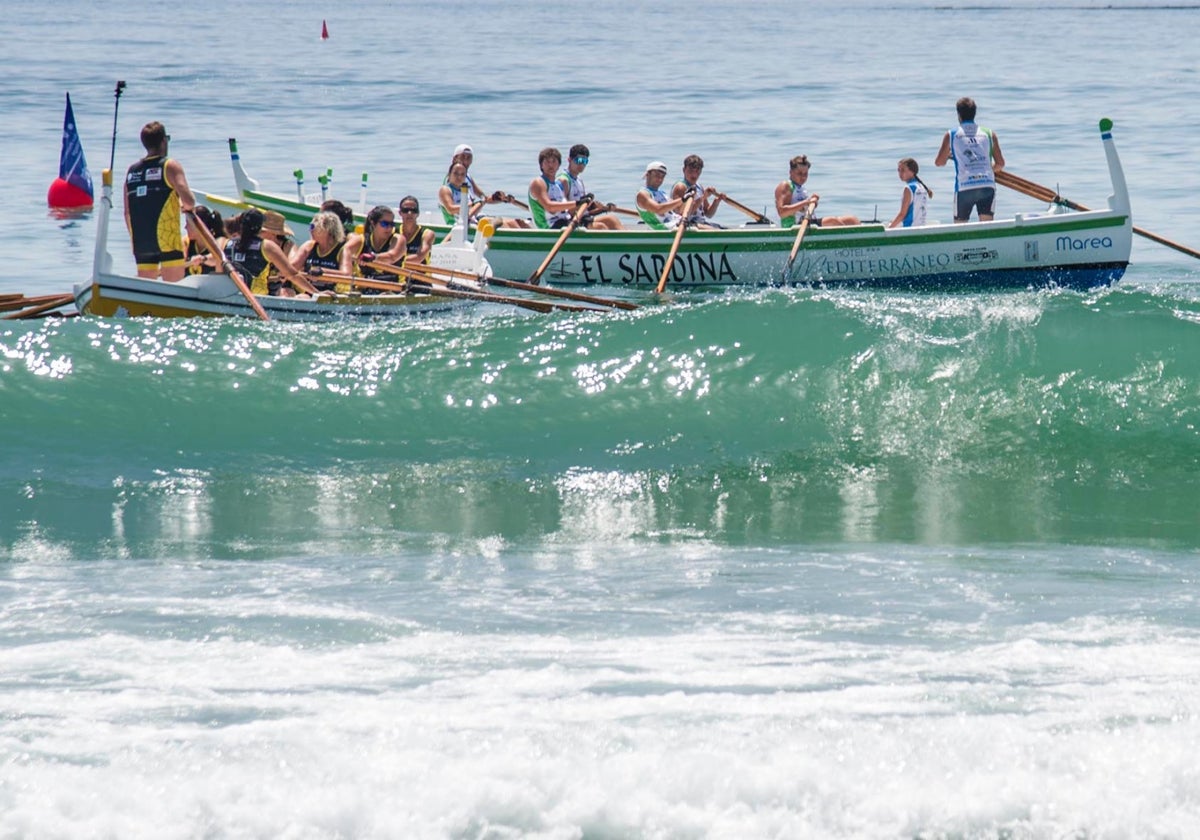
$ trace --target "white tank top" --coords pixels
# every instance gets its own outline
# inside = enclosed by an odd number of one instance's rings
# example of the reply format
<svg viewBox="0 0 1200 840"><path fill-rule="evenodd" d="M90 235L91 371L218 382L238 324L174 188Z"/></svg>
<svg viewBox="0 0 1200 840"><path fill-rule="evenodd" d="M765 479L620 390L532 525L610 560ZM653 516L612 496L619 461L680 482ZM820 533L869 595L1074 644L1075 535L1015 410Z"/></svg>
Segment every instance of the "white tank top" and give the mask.
<svg viewBox="0 0 1200 840"><path fill-rule="evenodd" d="M965 122L951 132L951 155L955 163L956 175L955 188L956 192L974 188L995 186L995 178L991 162L991 136L989 130L978 126L972 122Z"/></svg>

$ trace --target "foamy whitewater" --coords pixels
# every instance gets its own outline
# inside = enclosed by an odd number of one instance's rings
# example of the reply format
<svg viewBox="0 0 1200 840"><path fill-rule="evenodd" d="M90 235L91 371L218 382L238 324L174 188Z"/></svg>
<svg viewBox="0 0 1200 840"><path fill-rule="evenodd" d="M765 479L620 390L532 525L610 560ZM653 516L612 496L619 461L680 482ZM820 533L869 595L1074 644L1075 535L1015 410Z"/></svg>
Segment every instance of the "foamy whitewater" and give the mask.
<svg viewBox="0 0 1200 840"><path fill-rule="evenodd" d="M1111 290L948 294L768 288L672 295L631 312L544 315L489 306L409 323L308 325L80 318L0 323L0 838L546 838L1006 838L1013 840L1188 838L1200 835L1200 628L1196 601L1200 535L1200 262L1137 237L1129 273ZM5 201L0 292L62 293L90 272L96 219L48 217L44 194L57 169L64 92L69 90L92 173L136 159L140 125L161 118L194 187L231 193L227 137L267 192L292 193L291 171L335 169L335 194L357 201L359 172L370 171L371 204L413 193L429 208L454 145L470 142L485 186L522 193L543 145L590 144L589 186L599 197L628 204L647 160L704 156L706 180L753 207L765 206L791 155L808 153L823 210L890 219L900 202L895 160L916 156L946 218L952 177L931 162L959 95L975 96L1013 171L1097 207L1110 190L1096 121L1112 117L1138 225L1198 248L1191 174L1200 170L1192 116L1200 6L1090 3L944 6L853 2L796 4L386 4L108 8L16 0L0 18ZM1000 213L1040 208L1004 191ZM127 80L112 151L115 80ZM119 268L133 269L119 233L110 247Z"/></svg>

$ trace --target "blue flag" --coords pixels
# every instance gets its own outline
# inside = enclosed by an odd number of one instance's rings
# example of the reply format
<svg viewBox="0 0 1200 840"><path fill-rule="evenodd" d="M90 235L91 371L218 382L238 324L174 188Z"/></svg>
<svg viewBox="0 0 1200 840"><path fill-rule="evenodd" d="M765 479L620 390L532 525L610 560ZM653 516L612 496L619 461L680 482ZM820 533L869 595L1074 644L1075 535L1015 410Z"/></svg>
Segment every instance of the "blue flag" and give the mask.
<svg viewBox="0 0 1200 840"><path fill-rule="evenodd" d="M67 92L60 162L59 178L86 192L90 196L94 196L92 179L85 160L79 135L76 126L69 94Z"/></svg>

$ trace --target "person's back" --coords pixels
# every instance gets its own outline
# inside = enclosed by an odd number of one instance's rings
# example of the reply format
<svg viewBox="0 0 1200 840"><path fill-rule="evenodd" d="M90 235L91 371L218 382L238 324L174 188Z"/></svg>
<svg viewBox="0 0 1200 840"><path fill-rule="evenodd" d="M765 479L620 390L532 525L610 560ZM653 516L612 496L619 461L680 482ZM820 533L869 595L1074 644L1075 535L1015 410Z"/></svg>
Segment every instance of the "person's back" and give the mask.
<svg viewBox="0 0 1200 840"><path fill-rule="evenodd" d="M203 205L197 205L185 226L187 233L185 248L186 272L190 275L215 273L220 266L218 255L209 253L200 232L196 227L198 223L203 224L213 237L219 249L223 250L226 241L224 221L219 213Z"/></svg>
<svg viewBox="0 0 1200 840"><path fill-rule="evenodd" d="M995 198L995 172L1001 170L1005 164L996 133L975 123L977 106L970 97L962 97L955 104L960 126L946 131L934 162L938 166L942 166L952 159L955 167L955 199L954 222L968 222L972 211L977 212L980 221L988 221L994 218Z"/></svg>
<svg viewBox="0 0 1200 840"><path fill-rule="evenodd" d="M148 154L128 168L125 181L125 217L139 277L150 278L161 276L164 281L176 282L186 275L185 245L180 213L193 211L195 202L180 163L168 157L169 136L160 122L154 121L144 125L140 138Z"/></svg>
<svg viewBox="0 0 1200 840"><path fill-rule="evenodd" d="M268 276L271 264L263 252L263 240L261 236L263 221L263 213L254 207L241 214L238 236L229 240L225 247L225 253L229 262L238 273L249 288L252 294L261 295L269 294Z"/></svg>

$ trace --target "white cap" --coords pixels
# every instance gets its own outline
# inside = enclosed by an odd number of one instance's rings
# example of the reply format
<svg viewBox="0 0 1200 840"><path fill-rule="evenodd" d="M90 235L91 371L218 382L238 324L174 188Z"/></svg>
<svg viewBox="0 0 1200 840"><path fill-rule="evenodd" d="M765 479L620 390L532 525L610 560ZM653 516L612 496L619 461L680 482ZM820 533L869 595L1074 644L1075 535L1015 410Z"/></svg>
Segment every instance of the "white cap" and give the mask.
<svg viewBox="0 0 1200 840"><path fill-rule="evenodd" d="M464 144L459 144L454 150L453 154L458 155L464 153L473 154L472 148L468 145Z"/></svg>
<svg viewBox="0 0 1200 840"><path fill-rule="evenodd" d="M648 173L654 171L658 171L665 174L668 170L667 165L661 161L656 160L650 162L647 166L645 172Z"/></svg>

